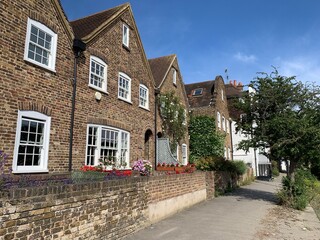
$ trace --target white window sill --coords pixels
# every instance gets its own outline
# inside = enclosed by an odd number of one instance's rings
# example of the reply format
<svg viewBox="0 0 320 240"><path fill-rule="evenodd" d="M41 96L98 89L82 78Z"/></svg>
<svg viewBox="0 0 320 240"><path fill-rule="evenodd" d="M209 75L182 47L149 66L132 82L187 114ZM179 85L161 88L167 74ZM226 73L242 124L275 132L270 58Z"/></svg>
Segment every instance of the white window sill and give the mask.
<svg viewBox="0 0 320 240"><path fill-rule="evenodd" d="M123 98L122 98L118 96L118 99L123 101L132 105L133 104L130 100Z"/></svg>
<svg viewBox="0 0 320 240"><path fill-rule="evenodd" d="M87 85L90 87L88 88L91 88L102 93L104 93L108 95L110 94L107 92L107 91L97 87L93 85L89 85L91 84Z"/></svg>
<svg viewBox="0 0 320 240"><path fill-rule="evenodd" d="M15 174L19 174L26 173L24 174L31 173L47 173L50 171L47 169L28 169L22 170L22 169L20 170L13 170L12 173Z"/></svg>
<svg viewBox="0 0 320 240"><path fill-rule="evenodd" d="M56 73L56 72L55 68L52 68L46 65L42 64L38 62L28 58L24 58L25 61L32 64L36 66L52 72L55 73Z"/></svg>
<svg viewBox="0 0 320 240"><path fill-rule="evenodd" d="M150 109L143 106L139 105L139 108L143 108L142 109L150 112Z"/></svg>

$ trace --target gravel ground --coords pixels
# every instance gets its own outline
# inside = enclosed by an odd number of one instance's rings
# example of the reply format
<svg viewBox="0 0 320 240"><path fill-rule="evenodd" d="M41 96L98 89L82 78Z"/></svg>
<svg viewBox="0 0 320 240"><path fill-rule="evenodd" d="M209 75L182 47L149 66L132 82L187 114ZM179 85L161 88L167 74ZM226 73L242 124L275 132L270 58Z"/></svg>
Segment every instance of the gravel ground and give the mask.
<svg viewBox="0 0 320 240"><path fill-rule="evenodd" d="M315 214L313 209L309 206L306 210L302 211L295 210L287 208L280 206L275 206L269 210L267 215L261 220L260 224L261 228L258 230L253 239L270 240L320 240L320 223Z"/></svg>

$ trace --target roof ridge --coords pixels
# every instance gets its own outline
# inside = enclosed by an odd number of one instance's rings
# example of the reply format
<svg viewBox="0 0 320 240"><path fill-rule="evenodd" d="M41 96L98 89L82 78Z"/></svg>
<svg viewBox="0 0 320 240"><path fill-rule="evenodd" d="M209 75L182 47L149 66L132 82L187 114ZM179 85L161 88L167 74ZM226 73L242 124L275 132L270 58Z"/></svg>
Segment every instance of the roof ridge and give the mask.
<svg viewBox="0 0 320 240"><path fill-rule="evenodd" d="M147 60L153 60L163 58L175 57L178 55L174 54L169 54L171 55L162 56L154 58L150 58Z"/></svg>
<svg viewBox="0 0 320 240"><path fill-rule="evenodd" d="M216 80L207 80L205 81L197 82L185 84L186 85L190 85L197 84L210 82L214 82Z"/></svg>
<svg viewBox="0 0 320 240"><path fill-rule="evenodd" d="M82 17L79 18L71 21L69 22L71 23L81 20L88 18L90 18L96 15L98 15L112 10L116 10L117 8L121 9L120 8L129 6L131 4L127 2L127 3L122 4L111 8L100 11L86 16Z"/></svg>

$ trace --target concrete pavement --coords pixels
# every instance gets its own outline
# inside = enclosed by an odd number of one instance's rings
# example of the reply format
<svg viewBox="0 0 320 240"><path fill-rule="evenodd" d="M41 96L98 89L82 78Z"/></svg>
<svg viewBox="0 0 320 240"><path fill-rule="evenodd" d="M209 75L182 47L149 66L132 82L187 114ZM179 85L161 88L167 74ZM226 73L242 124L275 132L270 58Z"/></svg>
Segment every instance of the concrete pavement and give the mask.
<svg viewBox="0 0 320 240"><path fill-rule="evenodd" d="M204 202L177 214L125 238L127 240L156 240L160 239L171 240L210 240L214 239L223 240L243 240L254 239L255 234L259 228L261 220L267 215L269 209L275 207L276 198L274 194L280 186L280 180L279 178L274 181L256 181L250 185L242 187L227 195L219 197L209 201Z"/></svg>

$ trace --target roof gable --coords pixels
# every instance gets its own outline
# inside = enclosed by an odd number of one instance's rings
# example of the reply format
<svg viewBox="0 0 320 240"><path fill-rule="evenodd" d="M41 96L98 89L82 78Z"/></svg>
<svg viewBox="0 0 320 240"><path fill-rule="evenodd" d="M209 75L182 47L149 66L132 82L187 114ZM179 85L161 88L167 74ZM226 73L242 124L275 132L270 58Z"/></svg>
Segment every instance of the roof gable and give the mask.
<svg viewBox="0 0 320 240"><path fill-rule="evenodd" d="M75 37L81 39L86 42L90 41L90 40L98 34L115 19L124 11L130 7L131 6L127 3L121 5L92 15L72 21L70 23L72 27L75 34Z"/></svg>
<svg viewBox="0 0 320 240"><path fill-rule="evenodd" d="M160 88L167 75L170 70L173 63L176 58L176 56L174 53L173 55L165 56L148 60L150 66L155 82L157 88Z"/></svg>

